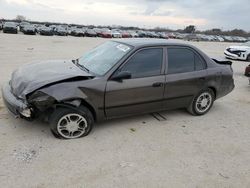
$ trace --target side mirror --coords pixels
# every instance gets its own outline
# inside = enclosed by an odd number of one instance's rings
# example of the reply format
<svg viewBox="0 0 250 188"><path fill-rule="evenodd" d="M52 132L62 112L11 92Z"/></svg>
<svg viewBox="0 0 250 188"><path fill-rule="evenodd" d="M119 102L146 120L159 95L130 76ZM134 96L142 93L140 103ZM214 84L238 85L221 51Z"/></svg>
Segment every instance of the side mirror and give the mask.
<svg viewBox="0 0 250 188"><path fill-rule="evenodd" d="M124 80L125 79L130 79L132 76L130 72L126 71L121 71L123 72L120 72L116 75L111 78L111 80L120 81Z"/></svg>

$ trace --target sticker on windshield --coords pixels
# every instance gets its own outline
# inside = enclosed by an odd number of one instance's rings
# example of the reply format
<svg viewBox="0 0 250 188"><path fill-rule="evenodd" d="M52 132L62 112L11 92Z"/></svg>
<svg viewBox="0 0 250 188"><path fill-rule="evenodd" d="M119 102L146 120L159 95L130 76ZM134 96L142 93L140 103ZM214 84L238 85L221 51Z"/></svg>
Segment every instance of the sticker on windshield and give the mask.
<svg viewBox="0 0 250 188"><path fill-rule="evenodd" d="M128 52L126 51L130 50L130 47L127 46L122 44L120 44L116 46L117 48L118 49L124 52Z"/></svg>

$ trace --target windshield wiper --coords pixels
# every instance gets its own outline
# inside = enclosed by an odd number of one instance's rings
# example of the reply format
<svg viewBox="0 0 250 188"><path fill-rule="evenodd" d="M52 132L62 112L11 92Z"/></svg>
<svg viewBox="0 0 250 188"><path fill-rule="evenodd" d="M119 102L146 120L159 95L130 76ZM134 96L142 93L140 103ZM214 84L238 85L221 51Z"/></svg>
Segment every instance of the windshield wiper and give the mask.
<svg viewBox="0 0 250 188"><path fill-rule="evenodd" d="M89 73L89 69L84 66L80 64L79 63L79 59L75 59L77 60L72 60L72 62L78 66L83 69L87 72Z"/></svg>

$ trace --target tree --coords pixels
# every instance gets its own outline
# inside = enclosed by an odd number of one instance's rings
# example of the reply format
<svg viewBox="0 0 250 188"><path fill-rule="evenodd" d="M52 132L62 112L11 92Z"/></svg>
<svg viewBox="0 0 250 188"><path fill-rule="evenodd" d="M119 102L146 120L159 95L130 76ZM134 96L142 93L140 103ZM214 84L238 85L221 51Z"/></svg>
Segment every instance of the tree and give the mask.
<svg viewBox="0 0 250 188"><path fill-rule="evenodd" d="M194 33L196 29L197 28L193 25L190 25L188 26L184 29L185 34L186 33Z"/></svg>
<svg viewBox="0 0 250 188"><path fill-rule="evenodd" d="M213 28L211 31L216 34L220 34L222 32L221 29L217 28Z"/></svg>
<svg viewBox="0 0 250 188"><path fill-rule="evenodd" d="M25 21L26 20L25 16L21 15L17 15L16 18L17 21Z"/></svg>
<svg viewBox="0 0 250 188"><path fill-rule="evenodd" d="M204 31L205 34L210 35L219 35L223 34L223 31L221 29L217 28L212 28L214 29Z"/></svg>
<svg viewBox="0 0 250 188"><path fill-rule="evenodd" d="M235 30L231 30L230 33L231 35L236 36L247 36L247 34L244 30L240 29L233 29Z"/></svg>

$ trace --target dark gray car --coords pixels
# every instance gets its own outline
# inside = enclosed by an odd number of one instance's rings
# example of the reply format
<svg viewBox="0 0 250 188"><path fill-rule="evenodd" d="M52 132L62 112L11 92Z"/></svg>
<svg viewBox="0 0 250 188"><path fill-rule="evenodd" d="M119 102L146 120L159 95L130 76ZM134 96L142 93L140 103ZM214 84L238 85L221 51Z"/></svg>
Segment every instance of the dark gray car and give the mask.
<svg viewBox="0 0 250 188"><path fill-rule="evenodd" d="M97 47L76 60L64 61L52 61L29 64L25 65L13 72L10 82L4 86L2 92L4 101L9 110L17 116L27 119L32 119L42 116L49 121L53 134L57 137L69 139L85 136L90 132L95 121L102 121L108 119L139 114L179 108L186 108L192 115L202 115L209 111L215 100L226 95L232 91L234 87L233 74L230 61L218 61L210 58L197 48L191 45L169 42L165 40L155 39L122 39L124 40L109 41Z"/></svg>

